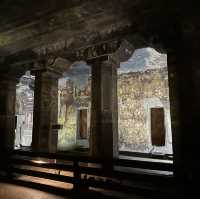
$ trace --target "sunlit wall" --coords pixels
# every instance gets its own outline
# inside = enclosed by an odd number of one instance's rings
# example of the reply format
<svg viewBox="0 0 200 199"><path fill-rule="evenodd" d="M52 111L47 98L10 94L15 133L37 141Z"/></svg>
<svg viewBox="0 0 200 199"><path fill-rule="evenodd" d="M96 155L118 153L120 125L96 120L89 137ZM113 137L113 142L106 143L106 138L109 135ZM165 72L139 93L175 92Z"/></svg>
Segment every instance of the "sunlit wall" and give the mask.
<svg viewBox="0 0 200 199"><path fill-rule="evenodd" d="M118 71L118 109L119 146L119 150L125 151L171 153L172 153L172 144L170 112L169 94L168 81L167 58L166 54L160 54L151 48L137 49L131 58L126 62L122 63ZM151 141L151 121L150 108L160 107L164 108L164 122L166 134L165 137L165 146L152 146Z"/></svg>
<svg viewBox="0 0 200 199"><path fill-rule="evenodd" d="M69 70L64 73L62 78L59 79L58 102L58 123L63 125L63 127L58 133L58 150L67 150L76 147L83 141L83 143L88 144L88 139L86 143L82 140L79 140L80 135L79 128L80 124L79 117L79 110L84 109L88 109L88 120L90 117L90 89L91 91L90 67L83 62L77 62L71 66ZM89 122L87 125L88 133L89 135Z"/></svg>

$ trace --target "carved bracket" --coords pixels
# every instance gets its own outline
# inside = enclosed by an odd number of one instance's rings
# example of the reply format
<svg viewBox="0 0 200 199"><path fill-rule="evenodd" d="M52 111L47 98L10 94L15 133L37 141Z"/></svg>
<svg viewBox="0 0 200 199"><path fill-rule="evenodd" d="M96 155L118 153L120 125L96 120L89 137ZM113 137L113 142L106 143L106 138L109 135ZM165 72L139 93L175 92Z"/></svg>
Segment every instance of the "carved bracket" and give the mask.
<svg viewBox="0 0 200 199"><path fill-rule="evenodd" d="M65 58L73 62L76 61L86 60L85 61L101 57L109 55L115 52L120 46L121 40L113 40L111 41L107 41L84 47L77 49L74 50L70 52L69 51L67 52L65 51L61 52L59 56Z"/></svg>
<svg viewBox="0 0 200 199"><path fill-rule="evenodd" d="M113 53L109 56L109 59L113 60L116 64L117 62L118 67L120 64L120 62L122 62L126 61L131 57L134 52L135 49L133 45L126 40L123 40L120 45L118 49Z"/></svg>
<svg viewBox="0 0 200 199"><path fill-rule="evenodd" d="M135 49L132 44L127 41L128 40L114 39L116 40L112 40L104 42L99 43L89 46L74 50L71 52L63 52L58 56L66 58L69 60L73 62L76 61L84 60L88 62L91 62L89 61L102 58L106 57L105 58L113 61L117 63L119 63L125 61L129 59L133 53Z"/></svg>

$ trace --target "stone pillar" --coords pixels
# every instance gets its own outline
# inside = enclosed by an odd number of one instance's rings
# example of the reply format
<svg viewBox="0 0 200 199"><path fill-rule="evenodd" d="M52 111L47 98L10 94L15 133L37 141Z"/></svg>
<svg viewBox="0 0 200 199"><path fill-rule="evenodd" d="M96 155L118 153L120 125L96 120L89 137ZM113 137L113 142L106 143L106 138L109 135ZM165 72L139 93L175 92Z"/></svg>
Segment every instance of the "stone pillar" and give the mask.
<svg viewBox="0 0 200 199"><path fill-rule="evenodd" d="M180 192L186 191L194 188L193 186L198 178L200 165L198 160L199 152L199 136L198 136L200 129L199 120L200 122L200 91L199 93L200 85L200 61L199 57L200 45L199 34L196 35L191 32L186 32L185 34L179 35L176 39L168 52L169 81L170 89L170 99L171 107L172 123L173 145L174 155L175 175L180 184L182 184L187 188L185 189L181 188Z"/></svg>
<svg viewBox="0 0 200 199"><path fill-rule="evenodd" d="M56 73L46 70L48 71L40 72L42 71L35 72L35 80L34 99L34 103L33 126L33 131L32 146L33 150L37 151L52 152L56 152L57 148L58 133L57 130L52 128L53 126L57 124L58 110L58 77L59 77Z"/></svg>
<svg viewBox="0 0 200 199"><path fill-rule="evenodd" d="M118 152L118 120L117 87L117 65L110 61L105 61L101 62L97 61L92 64L92 88L91 97L92 101L91 108L91 124L90 143L90 147L91 155L98 157L102 157L109 158L116 157Z"/></svg>
<svg viewBox="0 0 200 199"><path fill-rule="evenodd" d="M172 52L168 52L167 57L168 66L169 86L170 109L171 121L172 132L173 150L173 154L174 160L173 160L175 171L174 169L174 173L177 178L178 179L181 174L181 173L185 173L183 171L185 167L182 165L185 164L181 161L183 161L182 136L183 136L181 128L180 111L180 87L181 87L179 79L178 67L177 58L175 54L173 54L177 52L170 51Z"/></svg>
<svg viewBox="0 0 200 199"><path fill-rule="evenodd" d="M15 129L15 111L16 91L16 80L14 79L10 79L0 78L0 148L3 150L9 150L14 149Z"/></svg>
<svg viewBox="0 0 200 199"><path fill-rule="evenodd" d="M90 152L92 156L99 156L101 155L100 148L99 146L101 145L100 141L101 135L101 93L101 66L100 62L96 61L91 63L92 64L91 69L91 93L91 112L90 131Z"/></svg>

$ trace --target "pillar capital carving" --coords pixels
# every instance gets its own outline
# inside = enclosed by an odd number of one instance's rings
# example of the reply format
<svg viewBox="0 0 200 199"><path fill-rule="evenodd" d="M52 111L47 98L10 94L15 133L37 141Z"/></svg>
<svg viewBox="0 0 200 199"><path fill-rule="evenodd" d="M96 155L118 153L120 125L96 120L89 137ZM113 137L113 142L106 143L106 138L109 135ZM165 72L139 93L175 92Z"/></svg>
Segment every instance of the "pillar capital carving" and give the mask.
<svg viewBox="0 0 200 199"><path fill-rule="evenodd" d="M128 40L124 40L122 41L121 41L115 49L115 50L113 49L112 53L105 54L101 56L101 55L97 57L92 57L94 58L87 59L87 63L92 65L97 64L103 63L108 66L111 66L120 67L120 63L128 60L132 55L135 49L132 44L127 41Z"/></svg>
<svg viewBox="0 0 200 199"><path fill-rule="evenodd" d="M117 64L119 66L121 62L124 62L128 60L132 55L135 49L133 45L126 40L123 40L120 45L118 49L113 53L109 56L109 61L110 61Z"/></svg>
<svg viewBox="0 0 200 199"><path fill-rule="evenodd" d="M61 77L64 72L68 69L71 64L72 63L67 60L59 57L50 56L52 57L44 57L35 62L34 68L31 70L32 74L41 74L45 72L46 74L46 75L50 76L54 78L58 78Z"/></svg>

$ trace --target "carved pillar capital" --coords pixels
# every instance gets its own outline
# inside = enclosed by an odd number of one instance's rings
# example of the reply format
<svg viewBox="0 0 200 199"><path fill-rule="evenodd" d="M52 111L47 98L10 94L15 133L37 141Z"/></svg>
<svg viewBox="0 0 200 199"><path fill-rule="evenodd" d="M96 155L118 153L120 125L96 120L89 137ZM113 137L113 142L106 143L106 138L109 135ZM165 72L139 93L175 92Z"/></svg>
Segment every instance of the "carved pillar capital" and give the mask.
<svg viewBox="0 0 200 199"><path fill-rule="evenodd" d="M96 65L100 65L102 64L106 67L114 67L118 68L120 67L120 63L128 60L132 55L135 49L133 45L126 40L122 40L119 45L119 42L117 47L111 51L108 51L108 53L104 54L94 57L89 57L89 59L86 59L88 64L92 66Z"/></svg>
<svg viewBox="0 0 200 199"><path fill-rule="evenodd" d="M57 78L57 79L61 77L64 72L70 67L71 64L72 63L67 60L62 58L57 57L55 57L50 58L46 58L40 59L36 62L34 67L31 71L31 73L36 75L40 74L45 73L46 76L49 76L53 78Z"/></svg>

